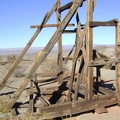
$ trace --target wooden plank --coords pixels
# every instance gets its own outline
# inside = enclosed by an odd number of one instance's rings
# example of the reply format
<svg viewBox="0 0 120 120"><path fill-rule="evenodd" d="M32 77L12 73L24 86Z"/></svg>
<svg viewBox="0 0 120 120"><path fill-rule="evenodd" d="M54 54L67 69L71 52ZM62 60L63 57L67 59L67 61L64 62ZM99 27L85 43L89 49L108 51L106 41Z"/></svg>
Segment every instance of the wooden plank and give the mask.
<svg viewBox="0 0 120 120"><path fill-rule="evenodd" d="M70 9L71 5L72 7L73 2L70 2L65 5L59 8L58 10L60 13L67 9Z"/></svg>
<svg viewBox="0 0 120 120"><path fill-rule="evenodd" d="M89 27L93 27L104 26L116 26L118 24L116 22L112 21L101 22L99 21L91 21L89 25L91 26Z"/></svg>
<svg viewBox="0 0 120 120"><path fill-rule="evenodd" d="M68 94L68 101L71 101L71 94L72 86L74 79L75 72L76 66L77 61L75 59L72 64L72 68L71 73L70 82Z"/></svg>
<svg viewBox="0 0 120 120"><path fill-rule="evenodd" d="M18 87L14 86L5 85L5 87L11 88L14 89L18 89Z"/></svg>
<svg viewBox="0 0 120 120"><path fill-rule="evenodd" d="M67 57L63 57L63 61L69 60L73 60L74 59L73 56L69 56ZM80 61L81 59L81 57L76 60Z"/></svg>
<svg viewBox="0 0 120 120"><path fill-rule="evenodd" d="M63 116L67 117L65 116L70 116L81 113L88 112L92 110L94 110L99 107L109 107L111 105L116 105L117 101L115 100L108 100L108 101L106 100L104 101L100 101L99 103L99 101L95 103L89 103L91 104L87 103L89 104L84 104L85 106L85 108L82 104L82 107L79 107L71 109L69 109L71 108L62 110L60 109L56 111L46 112L43 111L42 113L40 112L32 113L31 116L35 116L36 119L41 119L39 120L48 119L56 119L54 118L59 117L61 118ZM15 119L13 118L20 119L20 120L25 118L24 117L24 116L21 115L22 116L19 116L16 118L16 116L11 118ZM70 119L73 120L73 117Z"/></svg>
<svg viewBox="0 0 120 120"><path fill-rule="evenodd" d="M61 73L58 77L58 84L62 84L63 83L63 62L62 57L63 59L62 45L62 33L61 36L59 38L58 43L57 41L58 47L58 59L57 57L58 71L59 73L62 72L62 75ZM57 4L57 8L56 12L57 22L59 26L61 22L61 14L58 10L60 7L60 3L61 5L60 0L56 0Z"/></svg>
<svg viewBox="0 0 120 120"><path fill-rule="evenodd" d="M104 60L99 59L101 60L93 60L89 62L88 66L90 67L94 67L106 65L116 63L120 63L120 60L116 59L110 59L106 61Z"/></svg>
<svg viewBox="0 0 120 120"><path fill-rule="evenodd" d="M49 13L46 14L40 26L40 28L38 28L32 37L23 50L16 60L15 60L13 64L6 75L3 80L0 84L0 90L4 87L6 82L12 73L15 69L17 65L18 65L22 58L29 48L34 41L35 39L38 35L42 29L42 25L47 23L47 22L55 10L56 8L56 4L55 4Z"/></svg>
<svg viewBox="0 0 120 120"><path fill-rule="evenodd" d="M92 51L93 47L93 30L90 28L89 23L89 22L93 20L93 9L92 2L94 1L90 0L87 0L87 17L86 15L87 22L87 26L86 41L86 61L88 61L92 60L92 55L93 49ZM87 88L88 94L87 98L88 100L92 99L93 95L93 68L92 67L88 67L88 72L86 76L87 83L88 87Z"/></svg>
<svg viewBox="0 0 120 120"><path fill-rule="evenodd" d="M43 24L42 27L58 27L60 25L58 24ZM32 25L34 26L30 26L30 28L40 28L40 25ZM69 27L76 26L74 24L68 24L67 27Z"/></svg>
<svg viewBox="0 0 120 120"><path fill-rule="evenodd" d="M81 24L80 23L78 11L76 13L76 20L78 25L77 26L77 37L76 35L77 39L76 38L77 42L76 41L77 45L76 45L78 50L80 49L78 48L82 46L80 46L83 42L83 40L81 38L81 32L82 34L81 28ZM79 75L83 75L81 73L81 66L83 62L83 60L81 57L80 65L78 73L77 78L75 89L74 101L75 100L77 100L78 96L79 89L80 83L80 81L82 77ZM79 54L80 51L79 50L77 54Z"/></svg>
<svg viewBox="0 0 120 120"><path fill-rule="evenodd" d="M52 112L50 111L55 111L59 109L66 110L72 108L70 109L74 108L81 107L88 104L89 106L89 103L95 103L101 101L110 100L112 97L108 95L105 95L100 98L95 100L80 100L69 102L62 103L58 104L50 105L52 106L42 108L41 111Z"/></svg>
<svg viewBox="0 0 120 120"><path fill-rule="evenodd" d="M83 59L81 59L80 64L79 71L78 72L77 79L75 87L75 91L74 100L77 100L78 99L78 95L80 86L80 82L82 81L83 71Z"/></svg>
<svg viewBox="0 0 120 120"><path fill-rule="evenodd" d="M36 73L37 77L49 77L54 76L58 76L58 73L54 72L55 73Z"/></svg>
<svg viewBox="0 0 120 120"><path fill-rule="evenodd" d="M110 95L112 97L116 97L115 93L116 92L107 88L101 87L99 87L99 91L106 94L106 95Z"/></svg>
<svg viewBox="0 0 120 120"><path fill-rule="evenodd" d="M70 9L70 8L75 1L71 2L70 2L63 6L58 9L58 10L60 13L68 9ZM79 7L81 7L83 5L81 4ZM84 2L84 1L83 0L83 2Z"/></svg>
<svg viewBox="0 0 120 120"><path fill-rule="evenodd" d="M76 10L83 2L83 0L75 0L75 2L72 6L63 20L60 24L58 28L50 40L46 46L43 50L41 54L35 61L29 72L19 87L15 92L13 96L10 100L9 103L7 103L4 107L3 112L6 112L10 110L11 108L15 103L25 88L28 84L30 80L30 79L34 73L35 73L38 68L42 63L45 59L56 43L61 35L66 26L73 16Z"/></svg>
<svg viewBox="0 0 120 120"><path fill-rule="evenodd" d="M119 107L120 105L120 63L117 63L116 66L116 91L118 102ZM116 55L117 59L120 59L120 22L118 22L116 29Z"/></svg>
<svg viewBox="0 0 120 120"><path fill-rule="evenodd" d="M55 82L58 80L58 77L53 77L55 78L50 78L38 79L37 82L39 83L48 82L52 82L50 81Z"/></svg>
<svg viewBox="0 0 120 120"><path fill-rule="evenodd" d="M69 115L72 115L85 112L89 111L94 110L99 107L107 107L111 105L116 105L117 103L116 99L108 99L110 100L106 99L102 99L104 100L99 99L95 101L89 101L77 102L79 101L75 102L69 102L68 104L68 102L64 104L51 106L44 108L41 109L42 114L43 113L46 113L45 117L44 115L43 118L47 119L53 117L51 118L57 117Z"/></svg>
<svg viewBox="0 0 120 120"><path fill-rule="evenodd" d="M79 34L81 34L79 37L78 33L78 31L82 30L80 28L80 23L78 23L78 29L76 35L76 42L77 40L76 44L76 48L73 58L74 58L72 64L71 76L70 81L69 89L68 94L68 100L69 102L71 100L71 96L72 84L74 80L75 73L77 60L78 56L80 51L81 45L83 42L83 37L82 39L83 36L81 35L84 34L84 30L82 34L80 32Z"/></svg>

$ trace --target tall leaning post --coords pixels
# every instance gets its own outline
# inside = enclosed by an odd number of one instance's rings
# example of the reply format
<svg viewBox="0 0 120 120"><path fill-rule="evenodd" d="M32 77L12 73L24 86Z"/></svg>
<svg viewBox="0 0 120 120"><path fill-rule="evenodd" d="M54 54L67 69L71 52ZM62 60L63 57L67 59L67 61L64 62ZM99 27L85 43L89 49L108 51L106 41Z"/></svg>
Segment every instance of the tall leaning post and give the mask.
<svg viewBox="0 0 120 120"><path fill-rule="evenodd" d="M60 74L58 78L58 82L60 85L63 81L63 60L62 47L62 35L61 35L57 43L58 43L58 58L57 62L58 66L58 71ZM60 25L61 21L61 14L58 10L60 7L60 0L56 0L57 4L56 14L57 18L57 24Z"/></svg>
<svg viewBox="0 0 120 120"><path fill-rule="evenodd" d="M39 53L41 52L37 53L40 54L39 56L35 61L33 65L23 81L22 82L19 87L14 93L9 102L10 103L7 103L4 107L3 111L1 112L5 112L4 113L9 111L18 99L22 93L23 91L30 81L32 76L36 71L38 68L42 63L50 52L54 46L57 42L59 38L62 34L63 30L65 29L69 22L72 18L75 13L75 12L78 7L82 5L83 1L84 0L75 0L75 2L71 7L67 14L64 18L62 22L60 24L58 28L52 37L49 41L45 48L43 50L41 54Z"/></svg>
<svg viewBox="0 0 120 120"><path fill-rule="evenodd" d="M92 53L93 49L92 51L93 47L93 32L92 27L91 29L89 25L90 21L93 21L93 0L87 0L87 17L86 15L87 22L87 26L86 41L86 58L88 63L91 59L92 61L92 57L93 51ZM86 76L87 88L87 92L88 90L86 98L87 99L89 100L92 99L93 95L93 68L92 67L88 67L88 71Z"/></svg>
<svg viewBox="0 0 120 120"><path fill-rule="evenodd" d="M116 66L116 91L118 102L119 107L120 105L120 63L117 63ZM120 22L117 23L116 32L116 58L120 59Z"/></svg>
<svg viewBox="0 0 120 120"><path fill-rule="evenodd" d="M44 23L45 25L53 13L56 8L56 3L48 14L47 12L46 15L44 17L42 22L39 26L39 27L34 34L25 47L21 53L14 62L12 66L11 67L3 80L0 84L0 90L2 90L2 89L5 85L5 84L14 70L15 70L16 67L19 63L25 54L32 44L41 31L43 27Z"/></svg>

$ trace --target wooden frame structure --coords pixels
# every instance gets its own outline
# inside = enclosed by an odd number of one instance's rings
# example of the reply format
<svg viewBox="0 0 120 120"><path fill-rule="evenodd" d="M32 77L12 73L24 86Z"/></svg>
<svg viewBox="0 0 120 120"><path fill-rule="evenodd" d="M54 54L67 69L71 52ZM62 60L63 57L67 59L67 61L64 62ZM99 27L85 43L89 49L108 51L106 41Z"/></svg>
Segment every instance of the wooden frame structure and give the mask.
<svg viewBox="0 0 120 120"><path fill-rule="evenodd" d="M40 51L34 61L33 65L23 81L19 87L14 93L8 104L7 102L4 107L0 112L7 112L11 109L18 99L30 81L31 82L30 87L31 91L30 93L29 110L30 112L40 116L42 115L44 119L70 115L76 114L87 111L94 110L100 107L104 108L108 106L117 104L120 105L120 57L120 22L115 19L109 21L103 22L97 21L93 21L93 13L95 5L95 0L75 0L61 7L60 4L60 0L56 0L56 4L53 7L50 12L46 13L45 17L40 25L31 26L31 28L37 28L35 33L21 53L13 64L12 66L3 80L0 84L0 91L5 85L5 84L14 70L21 60L24 55L35 39L44 27L57 27L56 31L42 52ZM59 85L52 88L48 88L48 91L44 89L40 90L44 93L48 93L52 95L56 94L55 91L58 90L57 93L62 95L62 92L67 89L68 93L66 102L62 103L50 104L49 100L46 100L43 95L41 95L39 90L37 84L41 82L45 82L47 80L37 81L37 76L46 76L46 74L37 74L36 71L45 59L52 49L57 42L58 46L58 64L59 68L57 73L50 73L48 76L56 75ZM103 58L99 59L95 58L93 54L93 28L100 26L116 26L116 59L107 59ZM76 32L76 41L74 54L72 58L71 57L72 63L71 75L69 80L63 80L63 67L62 44L62 37L61 37L64 32L71 33ZM104 88L100 86L100 68L109 64L115 64L116 72L116 91L109 90ZM82 25L80 21L78 10L85 2L87 5L86 24ZM45 106L37 105L35 107L34 102L33 91L37 91L39 94L39 98ZM76 16L77 26L76 30L73 31L64 29L68 26L74 26L74 24L69 23L73 16ZM49 19L55 10L57 18L57 24L46 24ZM96 81L96 85L94 88L93 73L93 67L96 67L97 73ZM62 12L67 9L70 9L62 21L61 20L61 16ZM79 69L76 75L76 65L78 60L80 60ZM34 113L34 107L38 108L40 112ZM98 95L101 90L105 95ZM69 60L69 55L65 59ZM42 113L46 113L48 115L43 115Z"/></svg>

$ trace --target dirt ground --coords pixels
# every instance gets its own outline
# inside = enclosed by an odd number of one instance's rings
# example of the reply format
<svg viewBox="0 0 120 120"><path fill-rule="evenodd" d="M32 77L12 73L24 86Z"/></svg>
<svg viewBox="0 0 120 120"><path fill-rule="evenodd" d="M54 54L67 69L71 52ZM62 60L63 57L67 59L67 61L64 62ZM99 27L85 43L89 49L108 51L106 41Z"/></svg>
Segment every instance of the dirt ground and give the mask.
<svg viewBox="0 0 120 120"><path fill-rule="evenodd" d="M28 53L28 54L24 56L23 61L18 65L16 69L13 73L9 79L6 84L7 87L4 87L0 92L0 105L1 107L3 103L1 102L8 102L12 95L13 94L5 95L5 93L10 92L16 90L17 86L18 88L20 84L23 79L30 69L33 63L33 61L37 54L37 52L33 53ZM107 113L99 114L96 112L93 113L91 112L86 113L71 117L72 118L66 118L69 120L120 120L120 116L119 118L120 112L120 108L117 106L113 106L108 108L108 112ZM14 61L18 55L18 54L11 53L6 55L2 53L2 55L0 55L0 63L1 61L0 68L0 82L1 82L7 73L9 69L13 63L13 59ZM47 58L37 71L38 73L42 71L43 72L51 72L51 68L54 73L57 69L57 66L55 65L57 56L57 52L55 51L53 51ZM110 47L104 46L99 46L95 48L98 51L102 54L106 55L109 58L114 58L115 56L115 51L113 46L108 46ZM101 79L106 81L113 80L114 80L113 84L115 87L115 71L111 70L103 69L101 69L102 77ZM64 69L65 73L64 77L70 75L71 66L72 62L70 61L69 61L65 64L64 62ZM19 102L22 101L28 101L29 98L27 93L25 92L23 92L21 96L18 100ZM0 119L4 119L6 115L0 113ZM68 50L64 51L63 56L67 56L69 52ZM26 109L19 110L19 112L26 112ZM16 88L12 89L14 88L9 88L9 86L12 86ZM6 116L12 116L12 114L9 114ZM95 70L94 72L94 77L95 75ZM8 119L10 117L6 118ZM26 117L25 119L27 119Z"/></svg>

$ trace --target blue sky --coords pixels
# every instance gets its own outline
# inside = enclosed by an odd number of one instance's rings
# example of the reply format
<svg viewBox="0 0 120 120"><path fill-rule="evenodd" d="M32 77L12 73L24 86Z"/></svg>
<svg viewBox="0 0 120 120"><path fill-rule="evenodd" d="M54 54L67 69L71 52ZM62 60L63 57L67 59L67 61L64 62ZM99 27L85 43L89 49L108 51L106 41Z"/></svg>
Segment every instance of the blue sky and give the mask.
<svg viewBox="0 0 120 120"><path fill-rule="evenodd" d="M46 1L40 0L0 0L0 48L11 48L24 47L30 39L36 30L37 29L30 29L31 24L32 25L36 25L40 24L46 12L51 10L52 7L56 0L50 0ZM96 7L94 13L94 20L97 21L105 21L110 20L116 18L120 21L120 0L96 0ZM94 31L93 40L95 44L114 44L115 42L115 28L113 27L97 27L99 28L94 28ZM33 47L40 47L45 46L55 32L56 28L44 28L35 41L32 46ZM64 34L63 37L63 45L69 45L74 44L75 38L75 34ZM80 8L79 12L81 23L85 23L86 12L85 10L86 6L86 2L85 1L82 8ZM56 19L55 12L48 22L49 23L56 23ZM61 0L61 4L63 5L66 3L70 2L72 0ZM62 13L62 19L64 16L67 12L67 9L66 11ZM74 23L75 22L75 18L73 18L70 23ZM70 27L66 29L73 29L77 26L73 26L75 27Z"/></svg>

